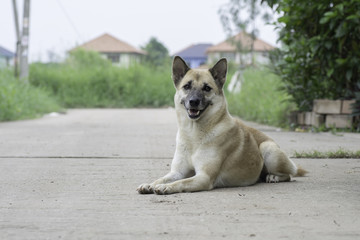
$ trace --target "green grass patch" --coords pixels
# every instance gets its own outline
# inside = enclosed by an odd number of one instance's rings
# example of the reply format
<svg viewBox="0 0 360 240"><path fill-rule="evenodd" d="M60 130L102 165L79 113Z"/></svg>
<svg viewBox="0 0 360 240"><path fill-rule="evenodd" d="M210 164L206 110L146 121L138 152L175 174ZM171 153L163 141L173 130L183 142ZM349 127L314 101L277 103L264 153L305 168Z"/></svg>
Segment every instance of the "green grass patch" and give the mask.
<svg viewBox="0 0 360 240"><path fill-rule="evenodd" d="M174 106L173 99L175 91L171 77L171 66L160 67L155 69L141 65L135 65L128 68L121 68L114 66L95 52L77 51L70 54L66 62L56 65L32 64L30 71L30 82L34 85L46 89L51 92L62 105L67 108L94 107L115 107L119 108L134 107L153 107ZM237 115L244 119L266 124L283 127L287 125L287 114L293 106L289 102L289 96L285 93L278 90L281 86L281 79L264 68L253 68L245 70L244 75L245 80L242 87L242 91L238 94L226 93L229 105L229 109L232 114ZM235 68L230 66L227 84L229 83Z"/></svg>
<svg viewBox="0 0 360 240"><path fill-rule="evenodd" d="M24 119L34 118L50 112L60 110L59 104L52 98L48 92L42 89L37 88L14 77L13 72L9 69L2 69L0 72L0 121L6 121Z"/></svg>
<svg viewBox="0 0 360 240"><path fill-rule="evenodd" d="M80 50L71 53L64 63L53 64L33 63L30 67L29 84L23 84L12 77L10 73L3 73L0 84L0 106L1 112L0 121L28 118L49 111L57 111L60 107L69 108L119 108L154 107L174 106L173 99L175 91L171 77L171 66L161 66L154 68L144 65L134 65L128 68L122 68L115 66L95 52L84 51ZM245 80L239 94L228 93L225 85L225 92L228 100L230 112L246 120L282 127L287 126L287 113L294 107L289 102L289 96L285 93L278 90L282 85L280 78L264 68L245 69L244 76ZM230 64L227 85L236 68Z"/></svg>
<svg viewBox="0 0 360 240"><path fill-rule="evenodd" d="M170 67L161 69L153 69L149 67L140 65L134 65L128 68L121 68L114 66L95 52L78 51L71 54L65 63L53 65L43 64L32 64L30 70L30 81L33 85L44 88L51 92L64 107L71 108L78 108L82 107L86 108L99 107L117 108L134 107L152 107L173 106L173 96L175 91L171 79Z"/></svg>
<svg viewBox="0 0 360 240"><path fill-rule="evenodd" d="M342 148L339 148L338 150L332 151L321 152L316 150L309 151L305 151L299 152L295 151L293 157L296 158L360 158L360 150L358 151L352 151L346 150Z"/></svg>
<svg viewBox="0 0 360 240"><path fill-rule="evenodd" d="M286 93L279 90L281 88L282 84L280 77L270 72L270 70L263 68L252 68L244 70L244 81L240 92L235 94L233 93L226 93L228 101L229 109L231 113L240 117L245 120L254 121L270 125L284 127L288 126L288 113L295 108L294 104L290 103L290 96ZM230 76L227 80L229 84L231 79Z"/></svg>

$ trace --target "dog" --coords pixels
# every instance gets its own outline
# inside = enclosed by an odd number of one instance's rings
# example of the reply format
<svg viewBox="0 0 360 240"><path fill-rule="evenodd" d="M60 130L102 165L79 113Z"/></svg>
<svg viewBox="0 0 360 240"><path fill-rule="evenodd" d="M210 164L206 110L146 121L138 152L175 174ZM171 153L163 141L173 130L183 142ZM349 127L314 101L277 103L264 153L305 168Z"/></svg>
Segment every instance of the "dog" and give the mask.
<svg viewBox="0 0 360 240"><path fill-rule="evenodd" d="M172 70L172 79L177 92L174 97L178 126L176 141L176 148L169 173L150 184L142 184L136 190L141 194L170 194L184 192L192 192L209 190L222 187L236 187L253 185L262 179L268 183L274 183L286 181L290 181L292 176L303 176L308 172L293 163L272 139L261 132L242 123L240 119L233 117L229 114L223 88L227 73L227 60L223 57L211 69L190 69L182 58L176 56L173 61Z"/></svg>

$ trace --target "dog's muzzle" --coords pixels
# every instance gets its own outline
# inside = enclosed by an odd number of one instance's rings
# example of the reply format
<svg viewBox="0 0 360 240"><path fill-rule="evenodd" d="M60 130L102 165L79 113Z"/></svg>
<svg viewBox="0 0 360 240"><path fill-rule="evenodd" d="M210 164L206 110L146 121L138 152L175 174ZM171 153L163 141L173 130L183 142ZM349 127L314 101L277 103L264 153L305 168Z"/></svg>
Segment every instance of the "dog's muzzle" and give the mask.
<svg viewBox="0 0 360 240"><path fill-rule="evenodd" d="M205 111L208 106L208 104L204 106L201 105L203 105L201 99L194 97L186 101L185 100L184 107L186 108L189 118L194 119L194 120L199 118L204 111Z"/></svg>

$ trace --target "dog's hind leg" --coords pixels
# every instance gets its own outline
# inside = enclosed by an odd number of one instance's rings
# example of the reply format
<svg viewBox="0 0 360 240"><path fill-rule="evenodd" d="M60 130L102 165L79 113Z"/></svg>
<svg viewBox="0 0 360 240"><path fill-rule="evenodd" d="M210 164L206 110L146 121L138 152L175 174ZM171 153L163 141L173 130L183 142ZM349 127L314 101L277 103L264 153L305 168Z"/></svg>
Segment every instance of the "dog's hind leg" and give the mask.
<svg viewBox="0 0 360 240"><path fill-rule="evenodd" d="M291 179L290 175L285 174L285 175L280 176L271 174L268 174L265 179L266 183L274 183L290 181Z"/></svg>
<svg viewBox="0 0 360 240"><path fill-rule="evenodd" d="M266 175L265 181L269 183L275 183L279 182L290 181L292 176L301 176L305 175L306 171L299 167L295 165L295 163L291 160L288 157L279 147L275 142L269 140L260 144L259 148L263 157L267 176Z"/></svg>

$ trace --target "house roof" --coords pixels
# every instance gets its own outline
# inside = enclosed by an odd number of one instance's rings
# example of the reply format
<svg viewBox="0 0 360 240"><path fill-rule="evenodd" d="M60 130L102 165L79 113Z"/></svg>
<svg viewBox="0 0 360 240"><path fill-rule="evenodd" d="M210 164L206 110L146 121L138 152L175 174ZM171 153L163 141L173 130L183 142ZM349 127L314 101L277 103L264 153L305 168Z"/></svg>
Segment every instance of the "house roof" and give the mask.
<svg viewBox="0 0 360 240"><path fill-rule="evenodd" d="M6 49L1 46L0 47L0 56L11 57L9 58L15 57L15 54L12 52Z"/></svg>
<svg viewBox="0 0 360 240"><path fill-rule="evenodd" d="M177 55L184 58L202 58L206 57L206 51L210 46L211 48L212 44L204 43L200 44L193 44L178 52L174 54L174 56Z"/></svg>
<svg viewBox="0 0 360 240"><path fill-rule="evenodd" d="M249 48L250 48L251 42L251 38L249 34L241 32L233 37L222 42L207 49L206 53L215 52L232 52L236 51L236 46L230 42L232 39L236 41L240 41L243 45ZM260 39L256 38L254 42L254 51L269 51L275 49L275 47L271 45Z"/></svg>
<svg viewBox="0 0 360 240"><path fill-rule="evenodd" d="M83 44L71 50L72 51L79 48L100 52L113 53L129 53L146 54L144 51L140 50L121 40L120 40L109 34L106 33L102 35Z"/></svg>

